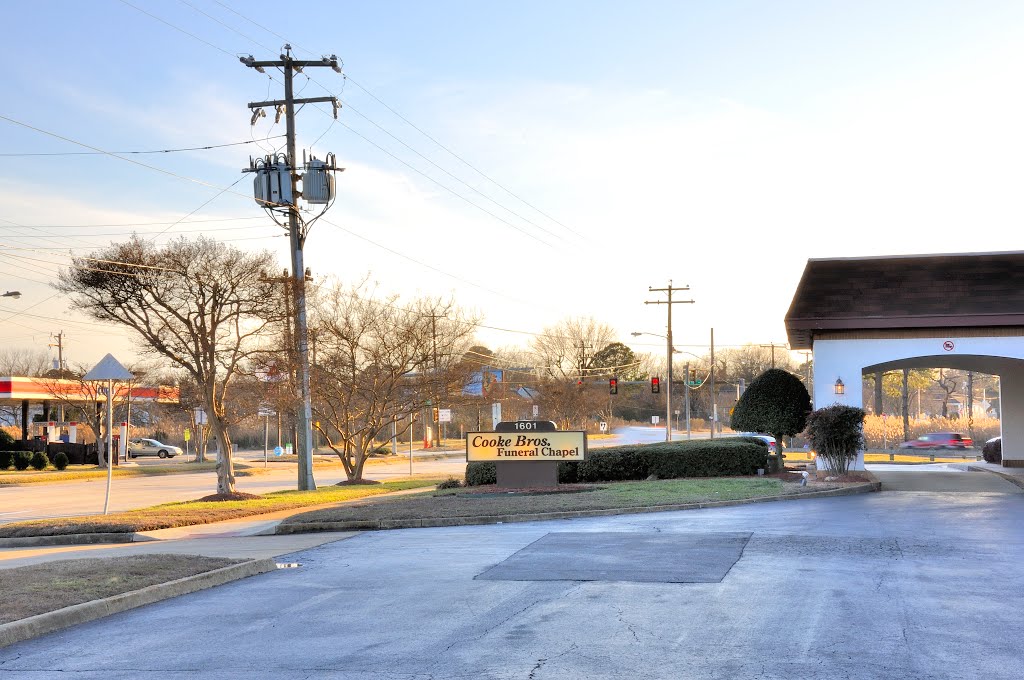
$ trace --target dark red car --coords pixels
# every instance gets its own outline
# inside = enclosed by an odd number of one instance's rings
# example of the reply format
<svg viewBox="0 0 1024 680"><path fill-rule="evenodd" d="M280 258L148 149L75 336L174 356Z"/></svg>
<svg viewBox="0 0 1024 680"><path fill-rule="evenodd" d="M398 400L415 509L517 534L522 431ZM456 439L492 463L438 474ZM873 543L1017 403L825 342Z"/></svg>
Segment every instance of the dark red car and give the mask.
<svg viewBox="0 0 1024 680"><path fill-rule="evenodd" d="M899 448L908 449L928 449L932 448L947 449L964 449L973 447L973 441L971 437L954 432L940 432L938 433L931 433L923 435L914 440L901 443Z"/></svg>

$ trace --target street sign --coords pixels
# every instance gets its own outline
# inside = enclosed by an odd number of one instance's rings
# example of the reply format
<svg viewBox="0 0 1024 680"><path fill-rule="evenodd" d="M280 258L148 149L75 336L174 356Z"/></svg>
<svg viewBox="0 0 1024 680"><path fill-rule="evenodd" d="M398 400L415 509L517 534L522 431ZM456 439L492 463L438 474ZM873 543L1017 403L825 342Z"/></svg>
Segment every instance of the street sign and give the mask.
<svg viewBox="0 0 1024 680"><path fill-rule="evenodd" d="M656 415L655 415L651 417L651 423L655 425L659 424L660 420L660 416Z"/></svg>
<svg viewBox="0 0 1024 680"><path fill-rule="evenodd" d="M273 451L275 456L282 456L284 453L284 449L280 446L276 446Z"/></svg>
<svg viewBox="0 0 1024 680"><path fill-rule="evenodd" d="M191 431L189 428L185 428L184 431L184 440L185 442L189 442L191 438Z"/></svg>
<svg viewBox="0 0 1024 680"><path fill-rule="evenodd" d="M539 405L533 405L532 408L532 413L534 418L537 418L539 414Z"/></svg>
<svg viewBox="0 0 1024 680"><path fill-rule="evenodd" d="M198 425L204 425L208 423L208 418L206 412L201 408L194 409L195 423Z"/></svg>
<svg viewBox="0 0 1024 680"><path fill-rule="evenodd" d="M606 432L607 430L607 422L603 421L601 422L600 423L600 431L602 432Z"/></svg>
<svg viewBox="0 0 1024 680"><path fill-rule="evenodd" d="M452 422L452 414L451 409L439 409L439 422L443 423Z"/></svg>
<svg viewBox="0 0 1024 680"><path fill-rule="evenodd" d="M276 412L272 408L264 406L261 406L258 411L258 417L268 417L275 416Z"/></svg>

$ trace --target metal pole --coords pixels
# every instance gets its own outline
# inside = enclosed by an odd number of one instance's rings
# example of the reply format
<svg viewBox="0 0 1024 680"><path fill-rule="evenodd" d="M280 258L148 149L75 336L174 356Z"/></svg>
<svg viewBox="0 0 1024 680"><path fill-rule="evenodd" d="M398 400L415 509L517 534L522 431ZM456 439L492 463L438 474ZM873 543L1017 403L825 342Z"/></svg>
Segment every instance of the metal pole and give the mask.
<svg viewBox="0 0 1024 680"><path fill-rule="evenodd" d="M412 475L413 457L413 426L414 424L413 413L410 413L410 422L409 457L409 472L410 476Z"/></svg>
<svg viewBox="0 0 1024 680"><path fill-rule="evenodd" d="M711 432L710 437L713 441L717 422L717 406L715 380L714 340L714 332L712 327L710 335L710 358L711 362L710 377L710 394L712 407L711 420Z"/></svg>
<svg viewBox="0 0 1024 680"><path fill-rule="evenodd" d="M295 116L293 96L293 75L294 69L289 49L286 55L284 71L286 128L288 159L291 180L292 196L289 208L289 229L295 310L295 331L298 354L297 370L301 401L297 414L298 490L316 490L316 485L313 477L312 462L312 420L309 363L308 333L306 313L305 282L305 268L303 258L303 244L304 238L300 232L297 187L297 162L295 132Z"/></svg>
<svg viewBox="0 0 1024 680"><path fill-rule="evenodd" d="M685 409L686 423L687 439L691 438L690 407L690 386L689 382L690 370L690 365L688 361L686 365L685 388Z"/></svg>
<svg viewBox="0 0 1024 680"><path fill-rule="evenodd" d="M111 485L112 475L112 420L113 416L112 403L112 380L108 379L107 384L107 415L107 425L106 442L107 454L106 458L107 466L107 481L103 513L104 515L108 514Z"/></svg>
<svg viewBox="0 0 1024 680"><path fill-rule="evenodd" d="M269 412L265 416L265 433L264 452L264 456L265 468L267 467L268 459L269 437Z"/></svg>

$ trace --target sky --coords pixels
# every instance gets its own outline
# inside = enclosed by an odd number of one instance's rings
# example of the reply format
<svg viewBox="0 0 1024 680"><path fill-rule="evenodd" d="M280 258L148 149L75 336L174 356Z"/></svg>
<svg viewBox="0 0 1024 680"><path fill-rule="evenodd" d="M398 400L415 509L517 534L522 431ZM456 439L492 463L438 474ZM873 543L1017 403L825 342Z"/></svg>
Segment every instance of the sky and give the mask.
<svg viewBox="0 0 1024 680"><path fill-rule="evenodd" d="M377 295L452 297L484 318L477 339L492 349L519 345L566 317L591 317L608 324L636 351L661 352L663 340L630 332L666 333L666 305L644 305L666 297L648 288L690 286L674 296L695 301L672 309L676 347L703 355L714 327L716 347L786 342L784 316L808 258L1019 250L1024 159L1024 2L608 2L575 0L486 3L456 0L282 3L259 0L45 0L7 6L9 64L0 117L0 291L21 291L22 298L0 297L0 345L45 348L61 330L69 364L90 366L108 352L131 362L138 344L119 328L90 321L49 285L72 255L87 255L136 232L159 243L203 234L245 249L269 249L288 267L287 239L253 200L248 161L284 144L271 112L252 127L247 103L283 97L281 74L261 75L239 63L240 54L275 60L287 40L301 59L337 54L345 75L321 67L296 76L297 97L338 96L344 105L336 122L328 106L308 105L297 114L298 145L321 157L334 152L340 166L337 201L310 233L305 258L317 279L376 283ZM228 145L221 148L151 154L97 154Z"/></svg>

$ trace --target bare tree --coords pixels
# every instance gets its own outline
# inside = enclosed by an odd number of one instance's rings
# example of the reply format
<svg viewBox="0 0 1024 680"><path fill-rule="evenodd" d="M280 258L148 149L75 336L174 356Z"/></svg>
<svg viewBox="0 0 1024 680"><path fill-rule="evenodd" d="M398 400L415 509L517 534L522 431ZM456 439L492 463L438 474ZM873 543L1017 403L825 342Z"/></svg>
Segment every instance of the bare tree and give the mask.
<svg viewBox="0 0 1024 680"><path fill-rule="evenodd" d="M953 395L959 388L961 375L958 372L945 369L938 369L934 376L934 383L942 390L941 405L941 414L943 418L947 418L949 403Z"/></svg>
<svg viewBox="0 0 1024 680"><path fill-rule="evenodd" d="M313 298L312 317L317 339L317 358L313 371L314 411L320 423L318 428L329 446L340 458L350 481L361 480L365 463L381 435L391 436L393 427L399 436L412 424L407 416L426 406L430 399L462 389L469 378L463 358L470 345L476 322L452 303L433 299L417 299L399 305L396 296L378 302L364 284L347 288L339 284Z"/></svg>
<svg viewBox="0 0 1024 680"><path fill-rule="evenodd" d="M230 433L225 403L232 382L249 356L257 349L255 339L282 316L271 284L263 274L275 265L271 252L248 253L204 237L194 240L180 238L161 248L136 236L129 241L75 260L70 268L61 272L56 288L71 295L78 307L98 320L112 322L130 328L142 341L144 350L163 357L186 372L199 388L199 396L220 449L217 488L219 494L233 494L235 481Z"/></svg>
<svg viewBox="0 0 1024 680"><path fill-rule="evenodd" d="M536 364L548 376L562 379L583 377L591 366L596 352L615 341L615 332L611 327L592 318L567 318L555 325L547 328L531 342Z"/></svg>

